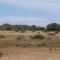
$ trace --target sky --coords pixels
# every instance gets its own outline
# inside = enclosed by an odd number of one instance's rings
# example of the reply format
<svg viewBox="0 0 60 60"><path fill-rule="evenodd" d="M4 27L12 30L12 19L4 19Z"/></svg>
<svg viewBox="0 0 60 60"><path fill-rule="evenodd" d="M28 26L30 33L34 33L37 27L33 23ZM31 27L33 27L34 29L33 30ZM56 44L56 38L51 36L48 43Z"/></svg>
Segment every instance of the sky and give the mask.
<svg viewBox="0 0 60 60"><path fill-rule="evenodd" d="M60 23L60 0L0 0L0 24L8 23L12 24L16 24L29 25L45 26L48 24L53 23Z"/></svg>

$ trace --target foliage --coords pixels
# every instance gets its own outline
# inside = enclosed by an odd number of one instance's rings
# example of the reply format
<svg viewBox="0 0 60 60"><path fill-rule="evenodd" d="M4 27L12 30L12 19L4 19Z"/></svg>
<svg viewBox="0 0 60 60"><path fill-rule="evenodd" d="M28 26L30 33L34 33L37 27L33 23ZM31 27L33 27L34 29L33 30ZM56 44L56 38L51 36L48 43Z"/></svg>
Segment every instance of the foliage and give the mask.
<svg viewBox="0 0 60 60"><path fill-rule="evenodd" d="M21 33L24 33L26 31L23 29L22 28Z"/></svg>
<svg viewBox="0 0 60 60"><path fill-rule="evenodd" d="M60 31L60 24L54 23L49 24L47 26L47 30L50 31Z"/></svg>
<svg viewBox="0 0 60 60"><path fill-rule="evenodd" d="M44 39L46 37L38 34L34 36L31 36L32 39Z"/></svg>
<svg viewBox="0 0 60 60"><path fill-rule="evenodd" d="M54 23L49 24L48 23L47 28L34 25L31 26L27 25L11 25L7 23L6 24L0 25L0 30L2 30L13 31L20 32L18 31L24 32L28 30L29 31L34 31L32 32L39 31L45 31L43 32L52 31L60 31L60 24Z"/></svg>
<svg viewBox="0 0 60 60"><path fill-rule="evenodd" d="M40 27L33 25L32 26L26 25L11 25L7 23L7 24L0 25L0 30L2 30L13 31L20 32L18 31L25 32L26 30L35 32L36 31L40 31L41 29L41 31L45 29L44 27Z"/></svg>

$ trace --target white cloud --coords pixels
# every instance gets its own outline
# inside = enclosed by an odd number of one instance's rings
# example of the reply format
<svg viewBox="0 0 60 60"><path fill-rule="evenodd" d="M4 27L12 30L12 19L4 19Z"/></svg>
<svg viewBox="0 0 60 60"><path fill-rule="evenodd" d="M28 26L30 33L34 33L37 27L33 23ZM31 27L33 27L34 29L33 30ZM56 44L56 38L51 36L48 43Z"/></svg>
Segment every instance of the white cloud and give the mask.
<svg viewBox="0 0 60 60"><path fill-rule="evenodd" d="M52 14L53 15L52 11L53 12L56 12L54 13L60 12L60 0L0 0L0 2L5 4L19 8L23 8L28 10L26 11L30 10L34 10L32 11L38 10L36 11L40 10L44 10L45 12L45 10L51 12ZM59 23L60 22L60 18L56 19L58 18L54 19L54 17L51 21L49 18L45 18L41 17L43 18L37 17L28 17L24 16L26 17L22 16L8 16L4 17L0 17L0 22L1 24L5 23L16 24L23 24L34 25L32 24L38 25L45 26L50 23L55 22Z"/></svg>
<svg viewBox="0 0 60 60"><path fill-rule="evenodd" d="M6 23L15 24L22 24L33 25L37 25L46 26L47 23L51 23L50 22L47 18L33 17L29 17L19 16L12 16L14 17L10 16L5 16L7 17L3 16L5 17L0 17L0 23L2 24Z"/></svg>
<svg viewBox="0 0 60 60"><path fill-rule="evenodd" d="M10 5L20 8L20 7L31 10L42 10L55 11L60 11L60 1L58 0L0 0L0 2L5 3L9 5Z"/></svg>
<svg viewBox="0 0 60 60"><path fill-rule="evenodd" d="M0 24L8 23L13 24L19 24L26 25L24 24L29 25L33 25L42 26L46 26L47 24L54 23L60 23L60 18L56 19L58 18L55 19L51 19L38 17L34 17L22 16L3 16L1 17L0 18Z"/></svg>

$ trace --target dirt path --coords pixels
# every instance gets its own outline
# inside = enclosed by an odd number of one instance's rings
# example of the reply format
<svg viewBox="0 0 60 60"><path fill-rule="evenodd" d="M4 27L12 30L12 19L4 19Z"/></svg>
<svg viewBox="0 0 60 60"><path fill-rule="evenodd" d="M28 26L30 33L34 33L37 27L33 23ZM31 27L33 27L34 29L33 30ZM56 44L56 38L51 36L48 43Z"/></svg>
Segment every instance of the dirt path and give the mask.
<svg viewBox="0 0 60 60"><path fill-rule="evenodd" d="M0 58L0 60L60 60L60 52L58 51L53 51L51 52L45 49L46 50L42 49L34 49L36 48L32 49L20 48L11 48L13 49L4 50L4 54L6 55L3 55L4 56ZM6 54L6 53L7 53L8 54Z"/></svg>

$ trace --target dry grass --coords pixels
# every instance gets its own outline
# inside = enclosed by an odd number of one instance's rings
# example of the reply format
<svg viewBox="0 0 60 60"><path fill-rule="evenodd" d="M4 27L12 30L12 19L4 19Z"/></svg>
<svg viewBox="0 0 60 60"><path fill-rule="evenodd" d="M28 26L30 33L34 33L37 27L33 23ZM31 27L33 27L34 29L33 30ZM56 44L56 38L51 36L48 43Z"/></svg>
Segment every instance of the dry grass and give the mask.
<svg viewBox="0 0 60 60"><path fill-rule="evenodd" d="M45 33L41 31L31 32L32 31L27 31L24 33L11 31L0 31L0 47L16 47L17 42L16 37L18 35L20 35L24 37L23 39L22 37L22 39L18 41L18 45L21 46L26 47L27 46L31 47L29 46L35 46L47 44L46 45L50 44L49 45L52 43L50 41L42 40L40 41L36 39L36 40L30 38L30 36L35 36L33 35L39 34L45 36L47 36L48 33ZM59 39L53 40L53 44L58 44L59 46L60 42L60 37L57 38ZM60 36L60 32L59 34L56 35L59 36ZM41 33L38 33L39 32Z"/></svg>
<svg viewBox="0 0 60 60"><path fill-rule="evenodd" d="M20 35L25 37L21 39L18 44L22 46L25 45L26 46L27 45L31 46L29 45L33 45L33 46L37 44L38 42L39 41L35 41L29 38L30 36L35 35L40 33L28 31L24 33L18 32L11 31L13 32L9 31L0 31L0 47L5 47L16 46L17 42L16 39L17 35Z"/></svg>
<svg viewBox="0 0 60 60"><path fill-rule="evenodd" d="M60 48L58 48L55 50L53 48L51 48L51 46L55 46L57 44L58 45L60 44L60 33L55 35L58 36L58 39L52 41L53 43L52 45L50 40L47 41L47 40L42 40L42 41L39 41L39 40L30 39L30 36L33 36L37 34L42 34L42 35L47 36L48 33L45 33L40 31L40 33L38 33L38 31L35 32L28 31L24 33L21 33L21 32L14 32L14 31L0 31L0 60L60 60ZM20 35L23 36L23 38L17 42L16 37L17 35ZM37 48L41 46L41 43L42 45L46 45L49 46L49 48L46 48L46 47ZM23 48L20 47L16 47L16 44L18 43L19 46L22 46ZM27 46L30 47L30 46L33 46L33 47L30 48L24 48L24 47L27 47ZM37 46L36 48L35 46ZM33 48L34 46L35 48ZM1 38L2 35L2 38Z"/></svg>

